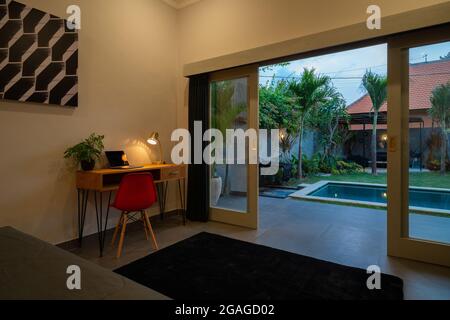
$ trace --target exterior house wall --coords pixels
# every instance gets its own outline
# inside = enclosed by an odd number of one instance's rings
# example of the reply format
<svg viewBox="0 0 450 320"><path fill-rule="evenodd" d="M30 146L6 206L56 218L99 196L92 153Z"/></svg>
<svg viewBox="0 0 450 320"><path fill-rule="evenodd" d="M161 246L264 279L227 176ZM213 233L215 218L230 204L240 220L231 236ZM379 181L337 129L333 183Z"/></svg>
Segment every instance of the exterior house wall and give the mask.
<svg viewBox="0 0 450 320"><path fill-rule="evenodd" d="M371 131L355 131L355 137L346 144L344 155L347 159L353 159L356 157L364 157L363 144L365 140L366 147L365 158L370 160L371 154ZM410 129L410 142L411 160L412 160L420 155L420 144L421 136L420 129ZM428 128L424 128L422 131L422 144L423 166L426 166L426 162L429 156L430 150L428 143L428 141L433 133L439 133L438 129ZM380 138L383 134L387 134L385 130L379 130L378 135ZM418 160L414 162L414 168L419 168ZM450 158L450 141L448 147L448 155ZM377 151L388 151L382 148Z"/></svg>

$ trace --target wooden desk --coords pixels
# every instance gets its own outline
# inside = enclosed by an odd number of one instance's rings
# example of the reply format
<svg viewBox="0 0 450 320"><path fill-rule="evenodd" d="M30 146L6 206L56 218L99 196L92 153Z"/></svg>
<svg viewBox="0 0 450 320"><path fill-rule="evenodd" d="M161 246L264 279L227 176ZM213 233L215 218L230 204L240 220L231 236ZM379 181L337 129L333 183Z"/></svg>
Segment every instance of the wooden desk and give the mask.
<svg viewBox="0 0 450 320"><path fill-rule="evenodd" d="M90 171L78 171L76 178L76 185L78 192L78 221L79 245L82 246L82 241L88 201L90 193L93 192L99 238L100 254L102 256L104 247L106 230L108 225L109 211L113 192L118 190L121 181L124 176L133 173L152 173L157 189L161 217L163 220L166 207L167 191L169 182L173 181L178 182L178 188L182 207L183 223L186 224L186 198L185 193L186 189L187 165L161 164L163 165L146 165L141 168L131 169L106 169ZM105 221L103 223L103 193L109 193L108 202Z"/></svg>

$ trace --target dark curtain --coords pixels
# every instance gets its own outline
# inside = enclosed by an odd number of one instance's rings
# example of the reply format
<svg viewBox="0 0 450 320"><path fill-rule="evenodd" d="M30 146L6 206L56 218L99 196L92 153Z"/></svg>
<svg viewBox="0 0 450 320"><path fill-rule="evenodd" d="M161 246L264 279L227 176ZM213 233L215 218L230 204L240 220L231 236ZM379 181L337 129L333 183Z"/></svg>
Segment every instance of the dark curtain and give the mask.
<svg viewBox="0 0 450 320"><path fill-rule="evenodd" d="M195 139L194 132L194 121L201 121L203 124L203 130L202 134L209 129L209 78L207 74L192 76L189 82L189 130L191 134L191 165L189 165L188 191L187 216L189 220L193 221L208 222L209 216L209 168L202 160L202 164L195 164L194 159L194 143ZM207 145L203 142L202 152Z"/></svg>

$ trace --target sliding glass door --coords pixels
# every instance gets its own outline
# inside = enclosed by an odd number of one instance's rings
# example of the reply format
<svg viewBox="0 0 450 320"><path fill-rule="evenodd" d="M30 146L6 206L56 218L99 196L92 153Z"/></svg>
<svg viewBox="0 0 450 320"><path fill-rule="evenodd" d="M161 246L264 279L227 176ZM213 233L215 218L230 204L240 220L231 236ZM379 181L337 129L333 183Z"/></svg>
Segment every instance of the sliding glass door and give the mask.
<svg viewBox="0 0 450 320"><path fill-rule="evenodd" d="M388 219L388 250L390 255L450 266L450 164L449 160L450 110L450 26L446 25L396 37L389 42L389 144L389 196Z"/></svg>
<svg viewBox="0 0 450 320"><path fill-rule="evenodd" d="M209 140L214 143L216 148L212 155L215 159L210 166L210 196L211 220L230 224L243 226L256 229L258 225L258 165L251 153L257 154L258 124L258 66L251 66L213 73L210 77L210 99L211 129L215 129L216 133L211 133ZM217 142L219 135L223 142Z"/></svg>

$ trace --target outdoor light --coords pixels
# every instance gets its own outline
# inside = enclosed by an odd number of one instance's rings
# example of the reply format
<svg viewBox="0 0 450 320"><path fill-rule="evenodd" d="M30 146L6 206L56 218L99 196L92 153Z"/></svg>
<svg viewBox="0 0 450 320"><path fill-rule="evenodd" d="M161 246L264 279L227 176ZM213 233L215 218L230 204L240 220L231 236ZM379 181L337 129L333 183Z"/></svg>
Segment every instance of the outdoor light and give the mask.
<svg viewBox="0 0 450 320"><path fill-rule="evenodd" d="M152 132L150 136L147 141L148 143L149 144L153 146L159 145L160 159L161 160L156 163L158 164L163 164L163 154L162 147L161 143L159 139L159 133L157 132Z"/></svg>

